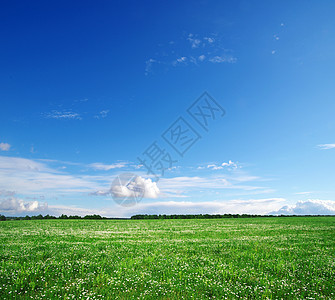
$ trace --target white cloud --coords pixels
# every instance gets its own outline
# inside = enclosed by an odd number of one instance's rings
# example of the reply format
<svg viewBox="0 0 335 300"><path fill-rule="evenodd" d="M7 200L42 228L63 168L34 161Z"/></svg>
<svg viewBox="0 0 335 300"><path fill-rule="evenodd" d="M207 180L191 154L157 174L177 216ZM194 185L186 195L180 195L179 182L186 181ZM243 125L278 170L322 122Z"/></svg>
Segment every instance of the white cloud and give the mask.
<svg viewBox="0 0 335 300"><path fill-rule="evenodd" d="M11 146L10 144L6 143L0 143L0 150L3 151L9 151Z"/></svg>
<svg viewBox="0 0 335 300"><path fill-rule="evenodd" d="M93 163L88 166L92 168L98 170L108 171L114 169L123 168L127 166L127 163L125 162L118 162L120 163L109 164L97 163Z"/></svg>
<svg viewBox="0 0 335 300"><path fill-rule="evenodd" d="M183 56L179 58L177 58L174 62L173 60L172 65L177 66L175 65L183 63L185 64L187 60L187 57Z"/></svg>
<svg viewBox="0 0 335 300"><path fill-rule="evenodd" d="M27 202L21 199L19 199L15 197L11 197L0 202L0 211L3 213L12 214L26 212L34 212L43 211L47 209L49 205L45 202L46 203L41 203L37 201L31 201Z"/></svg>
<svg viewBox="0 0 335 300"><path fill-rule="evenodd" d="M323 150L327 150L335 148L335 144L319 144L318 147Z"/></svg>
<svg viewBox="0 0 335 300"><path fill-rule="evenodd" d="M136 187L140 187L144 189L144 193L143 198L154 199L158 198L160 191L155 181L154 183L150 178L146 179L140 176L136 176L132 182L132 186L126 185L128 186L120 185L113 185L110 190L110 192L113 196L114 197L135 197L136 189Z"/></svg>
<svg viewBox="0 0 335 300"><path fill-rule="evenodd" d="M286 215L335 215L335 201L325 200L314 199L310 199L306 201L299 201L293 206L284 206L278 210L277 211L273 211L269 214Z"/></svg>
<svg viewBox="0 0 335 300"><path fill-rule="evenodd" d="M130 197L137 198L138 191L135 190L139 189L144 190L143 198L154 199L158 198L161 194L156 182L154 182L149 178L146 179L140 176L136 176L131 182L131 184L125 185L115 185L113 184L109 190L101 190L91 193L91 195L102 196L108 196L110 195L117 198Z"/></svg>
<svg viewBox="0 0 335 300"><path fill-rule="evenodd" d="M224 162L220 165L215 164L211 164L207 165L207 168L214 170L220 170L226 168L232 169L236 169L238 167L236 163L235 163L230 160L228 161L230 162Z"/></svg>
<svg viewBox="0 0 335 300"><path fill-rule="evenodd" d="M181 57L176 60L179 62L184 62L188 59L185 57Z"/></svg>
<svg viewBox="0 0 335 300"><path fill-rule="evenodd" d="M108 110L103 110L98 113L100 114L98 114L93 117L97 119L102 119L107 117L109 112L111 111Z"/></svg>
<svg viewBox="0 0 335 300"><path fill-rule="evenodd" d="M146 65L145 70L145 75L147 75L152 72L153 64L156 63L160 63L156 60L151 58L145 62Z"/></svg>
<svg viewBox="0 0 335 300"><path fill-rule="evenodd" d="M145 179L142 177L138 176L137 179L138 181L144 185L144 196L142 197L146 198L155 199L159 197L160 191L158 187L156 182L153 182L150 178L146 179Z"/></svg>
<svg viewBox="0 0 335 300"><path fill-rule="evenodd" d="M199 61L204 61L206 57L205 55L201 55L198 57Z"/></svg>
<svg viewBox="0 0 335 300"><path fill-rule="evenodd" d="M81 120L82 118L80 114L72 111L73 110L66 110L60 111L54 110L49 113L44 114L45 119L46 118L57 119L66 119Z"/></svg>
<svg viewBox="0 0 335 300"><path fill-rule="evenodd" d="M209 43L211 44L214 43L215 39L213 38L208 37L204 37L204 41L205 40Z"/></svg>
<svg viewBox="0 0 335 300"><path fill-rule="evenodd" d="M212 170L222 169L222 167L220 166L215 165L217 164L211 164L207 165L207 168L214 169Z"/></svg>
<svg viewBox="0 0 335 300"><path fill-rule="evenodd" d="M194 38L193 34L189 34L187 40L191 43L191 47L194 48L198 48L200 46L201 42L199 39L195 38Z"/></svg>
<svg viewBox="0 0 335 300"><path fill-rule="evenodd" d="M215 63L234 63L238 60L236 58L232 56L228 56L224 55L225 56L215 56L209 59L210 62Z"/></svg>
<svg viewBox="0 0 335 300"><path fill-rule="evenodd" d="M225 162L220 165L223 167L230 167L237 168L237 164L233 162L232 162L230 159L228 163Z"/></svg>

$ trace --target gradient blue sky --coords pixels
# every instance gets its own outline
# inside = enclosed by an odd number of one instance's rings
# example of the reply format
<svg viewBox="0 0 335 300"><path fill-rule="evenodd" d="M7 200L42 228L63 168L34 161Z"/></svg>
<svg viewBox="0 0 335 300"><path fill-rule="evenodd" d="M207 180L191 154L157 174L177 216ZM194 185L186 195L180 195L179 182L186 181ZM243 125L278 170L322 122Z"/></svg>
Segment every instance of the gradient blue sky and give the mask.
<svg viewBox="0 0 335 300"><path fill-rule="evenodd" d="M46 214L78 214L99 213L106 216L129 216L136 213L264 213L279 211L283 213L335 213L334 167L335 163L335 71L335 1L40 1L3 1L0 5L0 213L7 215ZM155 140L178 159L178 163L157 182L158 191L134 207L126 208L118 206L107 193L116 174L130 171L148 179L144 168L138 166L137 158ZM193 125L202 137L181 159L160 136L180 115ZM187 115L186 110L206 90L226 111L225 116L211 123L207 133Z"/></svg>

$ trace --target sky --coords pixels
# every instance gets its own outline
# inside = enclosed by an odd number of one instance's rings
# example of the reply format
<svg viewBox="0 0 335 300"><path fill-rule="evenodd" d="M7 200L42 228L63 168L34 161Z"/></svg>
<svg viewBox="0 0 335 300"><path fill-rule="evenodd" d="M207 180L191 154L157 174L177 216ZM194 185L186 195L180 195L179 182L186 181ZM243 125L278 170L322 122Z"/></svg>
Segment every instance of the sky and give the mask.
<svg viewBox="0 0 335 300"><path fill-rule="evenodd" d="M335 1L70 1L14 1L1 1L0 9L0 213L9 216L48 214L86 215L95 213L109 217L128 217L135 214L241 213L264 214L335 214L334 168L335 164L335 34ZM145 191L131 206L116 202L113 183L125 174L133 174ZM119 193L127 192L122 188Z"/></svg>

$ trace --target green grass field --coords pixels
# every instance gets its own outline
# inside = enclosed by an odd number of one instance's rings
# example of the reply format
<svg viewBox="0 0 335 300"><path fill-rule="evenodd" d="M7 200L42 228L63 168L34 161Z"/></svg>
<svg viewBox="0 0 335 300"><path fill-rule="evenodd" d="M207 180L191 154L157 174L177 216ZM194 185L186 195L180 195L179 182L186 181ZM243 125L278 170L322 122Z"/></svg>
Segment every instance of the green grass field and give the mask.
<svg viewBox="0 0 335 300"><path fill-rule="evenodd" d="M335 217L293 217L288 218L222 219L200 220L51 220L9 221L0 223L1 258L0 277L0 299L158 299L335 299Z"/></svg>

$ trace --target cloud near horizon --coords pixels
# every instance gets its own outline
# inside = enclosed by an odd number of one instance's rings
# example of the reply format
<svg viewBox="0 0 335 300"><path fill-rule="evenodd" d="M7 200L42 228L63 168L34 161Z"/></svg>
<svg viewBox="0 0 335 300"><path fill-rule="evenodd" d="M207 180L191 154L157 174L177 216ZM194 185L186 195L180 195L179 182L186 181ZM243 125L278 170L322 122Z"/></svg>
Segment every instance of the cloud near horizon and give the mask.
<svg viewBox="0 0 335 300"><path fill-rule="evenodd" d="M299 201L293 206L284 206L278 210L272 212L269 214L280 215L331 215L335 215L335 201L328 200L310 199L306 201Z"/></svg>
<svg viewBox="0 0 335 300"><path fill-rule="evenodd" d="M255 199L241 200L239 199L227 201L210 201L206 202L178 201L161 201L149 203L140 202L139 204L124 211L125 215L144 214L229 214L227 213L236 214L266 214L275 207L280 207L286 199L281 198L266 198L264 199Z"/></svg>
<svg viewBox="0 0 335 300"><path fill-rule="evenodd" d="M46 202L42 203L38 201L25 201L21 199L19 199L15 197L11 197L1 201L0 204L0 212L10 214L21 213L26 212L24 213L40 212L44 211L48 208L48 204Z"/></svg>
<svg viewBox="0 0 335 300"><path fill-rule="evenodd" d="M272 215L335 215L335 201L323 200L315 200L299 201L293 206L282 206L286 199L282 198L271 198L257 199L221 201L196 202L188 201L165 201L147 202L143 201L132 207L122 207L120 206L96 209L75 206L73 205L49 205L45 202L32 201L28 202L13 197L0 202L0 213L11 215L23 215L25 214L32 215L41 213L54 215L58 216L62 214L83 216L89 214L97 214L108 217L128 217L138 214L228 214L249 214Z"/></svg>
<svg viewBox="0 0 335 300"><path fill-rule="evenodd" d="M12 215L17 214L27 213L31 215L42 212L58 216L62 214L80 215L83 216L87 214L99 214L108 217L129 217L138 214L224 214L228 213L235 214L267 214L269 210L279 209L286 200L282 198L267 198L265 199L257 199L221 201L196 202L188 201L167 201L145 202L144 200L133 207L123 207L119 206L97 209L93 209L75 206L57 205L49 205L46 203L42 204L37 201L29 202L22 202L4 203L3 206L8 208L4 210ZM2 206L0 206L0 212L3 211Z"/></svg>

